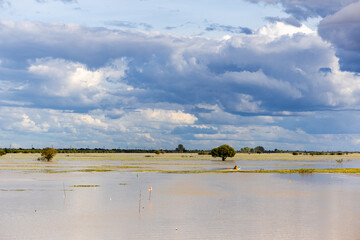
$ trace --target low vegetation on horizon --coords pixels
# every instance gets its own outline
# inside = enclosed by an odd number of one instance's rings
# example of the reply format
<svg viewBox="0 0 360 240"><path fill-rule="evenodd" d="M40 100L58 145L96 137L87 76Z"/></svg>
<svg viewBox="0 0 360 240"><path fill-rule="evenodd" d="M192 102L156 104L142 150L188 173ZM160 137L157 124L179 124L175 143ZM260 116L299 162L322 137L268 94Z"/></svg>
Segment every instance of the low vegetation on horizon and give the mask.
<svg viewBox="0 0 360 240"><path fill-rule="evenodd" d="M124 149L116 148L118 149L95 148L59 148L55 149L59 153L65 153L69 154L74 153L152 153L156 154L175 153L196 153L199 155L212 155L210 150L205 150L197 149L189 150L185 148L183 144L179 144L175 149ZM262 146L258 146L253 148L247 147L243 147L238 150L233 150L237 153L259 154L266 153L289 153L295 156L300 155L312 155L310 156L319 155L346 155L350 153L358 153L356 152L332 151L304 151L278 150L280 149L268 150ZM8 153L41 153L43 149L33 148L29 149L21 148L4 148L0 150L0 157Z"/></svg>

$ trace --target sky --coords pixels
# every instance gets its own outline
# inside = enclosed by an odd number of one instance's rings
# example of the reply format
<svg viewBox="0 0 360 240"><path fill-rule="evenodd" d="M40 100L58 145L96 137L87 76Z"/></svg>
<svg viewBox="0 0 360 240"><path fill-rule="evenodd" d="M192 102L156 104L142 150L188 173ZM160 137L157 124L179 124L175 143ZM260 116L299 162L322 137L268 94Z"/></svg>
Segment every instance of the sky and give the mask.
<svg viewBox="0 0 360 240"><path fill-rule="evenodd" d="M188 149L210 149L226 143L236 148L262 146L267 149L335 151L360 151L360 14L360 1L354 0L205 0L192 1L138 0L0 0L0 147L39 148L50 146L58 148L115 148L174 149L181 143Z"/></svg>

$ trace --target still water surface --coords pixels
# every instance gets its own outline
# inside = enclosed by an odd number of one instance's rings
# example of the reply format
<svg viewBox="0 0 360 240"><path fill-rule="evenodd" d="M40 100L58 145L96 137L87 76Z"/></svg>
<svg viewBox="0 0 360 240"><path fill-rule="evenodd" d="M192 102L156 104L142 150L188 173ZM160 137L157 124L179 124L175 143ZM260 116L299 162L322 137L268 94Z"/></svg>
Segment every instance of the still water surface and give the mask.
<svg viewBox="0 0 360 240"><path fill-rule="evenodd" d="M255 174L233 173L225 174L213 173L191 174L137 173L132 171L118 172L76 172L52 174L12 172L0 172L0 239L133 239L294 239L334 239L355 240L360 239L360 176L341 174L312 174L308 175L290 174ZM148 189L152 185L151 196Z"/></svg>

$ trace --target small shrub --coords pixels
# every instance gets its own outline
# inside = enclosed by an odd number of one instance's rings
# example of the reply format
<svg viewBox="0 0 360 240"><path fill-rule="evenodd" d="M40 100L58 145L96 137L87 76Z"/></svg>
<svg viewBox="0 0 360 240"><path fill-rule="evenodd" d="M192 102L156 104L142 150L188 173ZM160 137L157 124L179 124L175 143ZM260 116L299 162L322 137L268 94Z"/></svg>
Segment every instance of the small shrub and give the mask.
<svg viewBox="0 0 360 240"><path fill-rule="evenodd" d="M293 152L292 155L298 155L300 153L296 152Z"/></svg>
<svg viewBox="0 0 360 240"><path fill-rule="evenodd" d="M164 154L167 153L163 150L155 150L154 153L157 154Z"/></svg>
<svg viewBox="0 0 360 240"><path fill-rule="evenodd" d="M343 155L343 152L340 151L340 152L335 153L338 155Z"/></svg>
<svg viewBox="0 0 360 240"><path fill-rule="evenodd" d="M200 151L199 153L198 151L198 155L208 155L209 153L204 151Z"/></svg>
<svg viewBox="0 0 360 240"><path fill-rule="evenodd" d="M6 154L6 151L2 149L0 149L0 156L2 156Z"/></svg>
<svg viewBox="0 0 360 240"><path fill-rule="evenodd" d="M339 164L342 164L343 163L343 159L338 159L335 161Z"/></svg>
<svg viewBox="0 0 360 240"><path fill-rule="evenodd" d="M44 148L41 152L41 156L43 156L39 159L37 160L44 160L51 161L53 158L57 153L56 149L47 147L48 148Z"/></svg>

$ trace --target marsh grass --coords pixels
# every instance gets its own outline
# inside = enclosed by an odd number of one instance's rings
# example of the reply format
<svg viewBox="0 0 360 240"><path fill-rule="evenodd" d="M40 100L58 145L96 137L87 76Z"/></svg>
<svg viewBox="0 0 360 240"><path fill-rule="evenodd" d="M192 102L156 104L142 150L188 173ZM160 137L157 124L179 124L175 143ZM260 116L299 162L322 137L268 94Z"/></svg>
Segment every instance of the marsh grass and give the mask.
<svg viewBox="0 0 360 240"><path fill-rule="evenodd" d="M231 169L227 170L214 170L204 171L198 170L200 171L188 170L173 171L165 170L141 170L137 172L149 172L168 173L179 174L200 173L270 173L291 174L303 174L324 173L360 173L360 168L331 168L329 169L284 169L266 170L262 169L258 170L235 170Z"/></svg>
<svg viewBox="0 0 360 240"><path fill-rule="evenodd" d="M0 191L13 192L19 192L30 191L32 190L24 189L0 189Z"/></svg>
<svg viewBox="0 0 360 240"><path fill-rule="evenodd" d="M214 159L208 155L199 155L195 153L170 153L157 155L153 154L125 154L121 153L117 154L89 154L75 153L73 154L58 154L55 162L40 162L35 160L39 154L8 154L2 157L0 164L0 172L5 171L14 171L26 173L88 173L115 172L148 172L171 173L254 173L297 173L301 174L330 172L331 173L359 173L360 171L355 168L339 168L339 164L336 169L325 169L303 170L313 168L318 164L331 167L335 161L339 163L339 157L335 155L321 155L317 156L305 155L300 155L294 156L290 153L274 154L245 154L239 153L235 157L223 162ZM349 154L341 157L341 161L354 161L354 166L356 167L360 158L360 154ZM252 169L256 166L267 169L269 165L267 162L271 163L271 168L282 168L285 166L289 169L265 170L246 170L246 164ZM232 169L234 165L242 165L241 161L248 161L240 172ZM264 163L258 163L255 161L264 161ZM248 162L254 162L254 166Z"/></svg>
<svg viewBox="0 0 360 240"><path fill-rule="evenodd" d="M342 159L338 159L335 161L339 164L342 164L344 160Z"/></svg>

